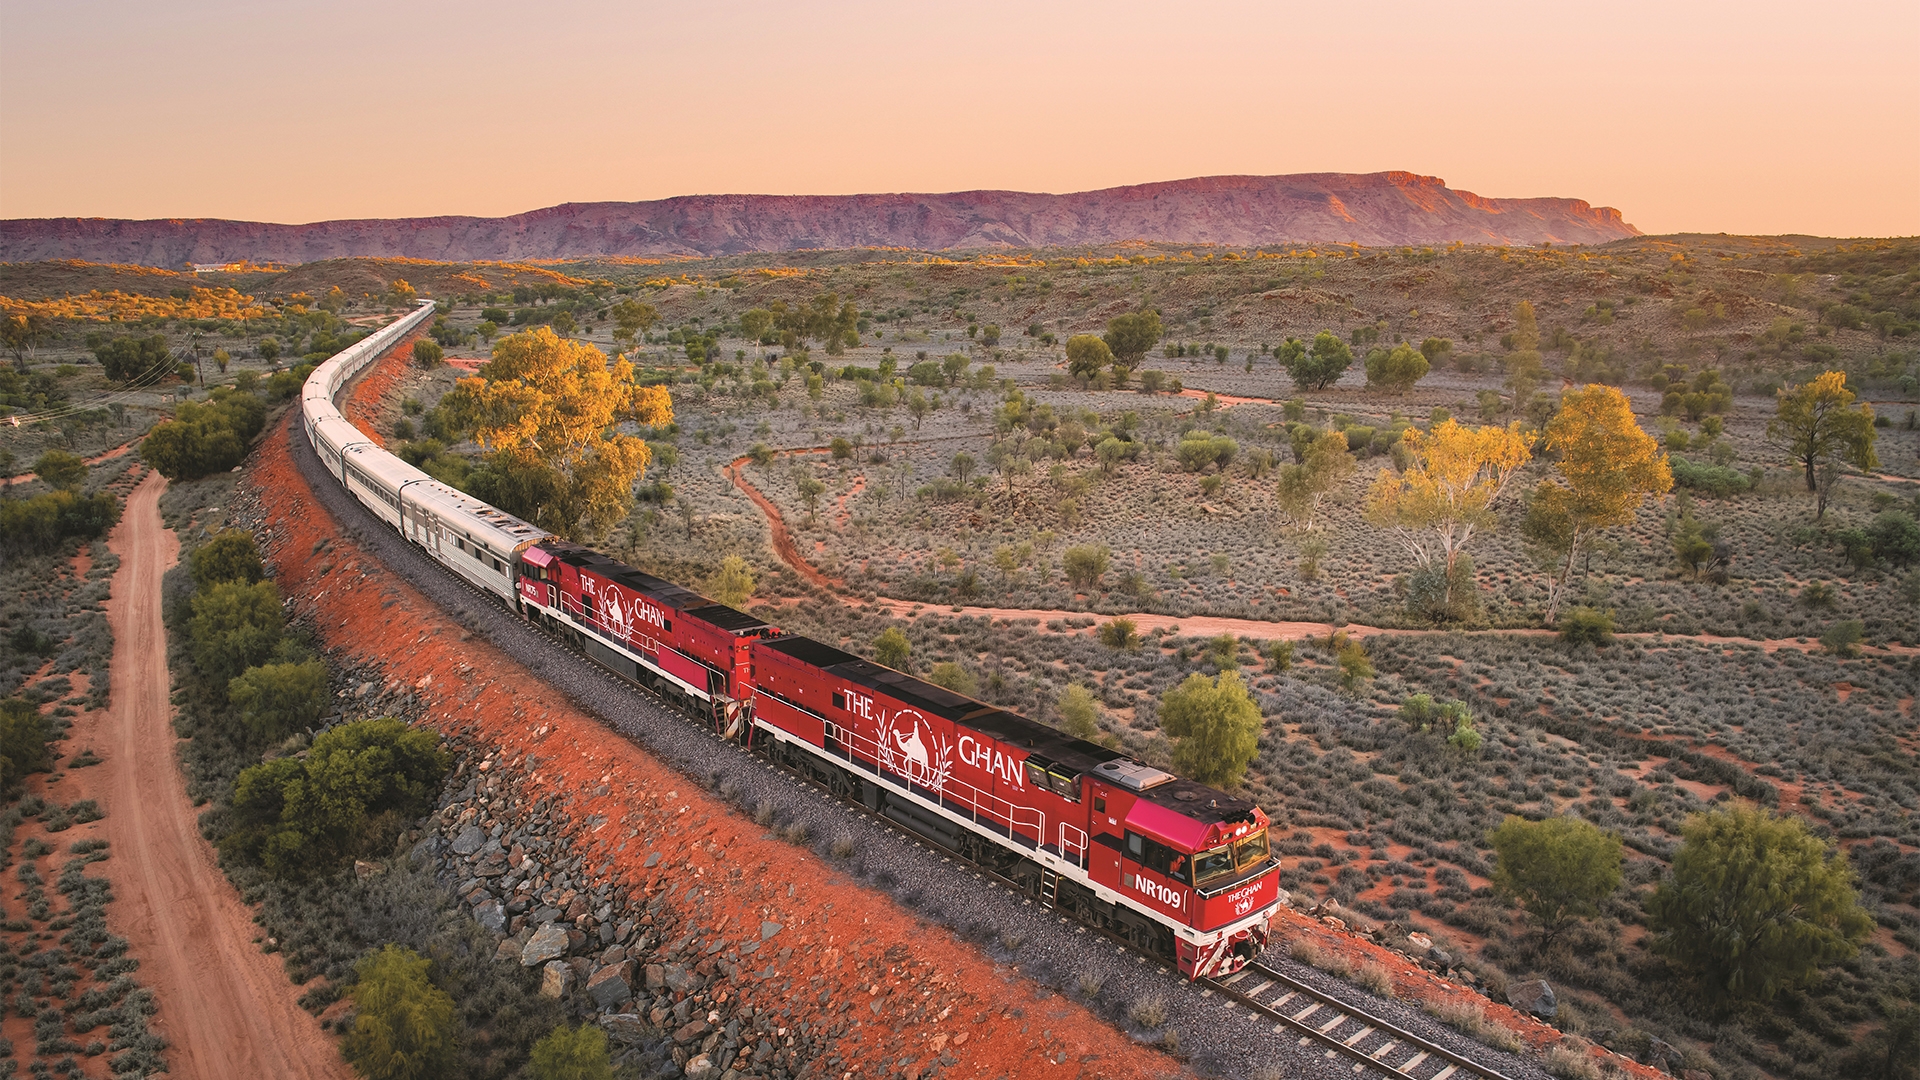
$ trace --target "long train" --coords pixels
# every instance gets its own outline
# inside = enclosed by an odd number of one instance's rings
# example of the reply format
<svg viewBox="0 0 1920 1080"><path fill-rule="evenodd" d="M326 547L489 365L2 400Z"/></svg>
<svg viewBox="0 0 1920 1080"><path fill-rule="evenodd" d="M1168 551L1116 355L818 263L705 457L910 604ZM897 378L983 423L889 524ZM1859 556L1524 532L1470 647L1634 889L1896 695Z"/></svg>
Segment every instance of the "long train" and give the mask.
<svg viewBox="0 0 1920 1080"><path fill-rule="evenodd" d="M1035 898L1129 941L1194 978L1231 974L1264 951L1278 896L1278 864L1269 850L1266 815L1251 801L1169 774L1104 747L799 635L564 540L433 479L371 441L342 416L334 400L347 381L434 314L431 301L317 366L303 387L303 425L320 460L358 501L438 562L627 681L659 694L720 735L1012 881Z"/></svg>

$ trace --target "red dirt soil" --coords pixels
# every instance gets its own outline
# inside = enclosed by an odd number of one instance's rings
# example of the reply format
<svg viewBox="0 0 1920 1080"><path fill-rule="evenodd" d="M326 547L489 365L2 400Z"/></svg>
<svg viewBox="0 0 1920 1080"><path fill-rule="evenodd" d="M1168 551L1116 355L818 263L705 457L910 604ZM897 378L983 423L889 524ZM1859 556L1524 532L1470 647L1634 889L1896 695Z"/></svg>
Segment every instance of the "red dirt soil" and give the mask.
<svg viewBox="0 0 1920 1080"><path fill-rule="evenodd" d="M685 881L689 866L706 884L688 917L708 926L780 922L787 928L776 941L794 950L774 978L801 981L817 976L835 1002L881 1002L881 1013L854 1012L862 1021L840 1039L836 1054L886 1072L883 1059L948 1052L961 1058L954 1075L1026 1075L1045 1069L1050 1076L1155 1077L1179 1071L1177 1062L1134 1043L1082 1007L1060 996L1043 997L1012 968L991 962L943 928L929 925L885 896L848 881L815 855L775 839L760 826L574 707L566 698L493 647L463 632L437 608L344 539L293 466L285 434L268 438L245 480L259 493L270 528L263 539L282 591L336 651L336 662L383 665L392 683L417 687L427 723L494 748L527 774L528 798L546 796L565 806L576 848L592 864L609 863L611 878L644 895ZM635 830L659 845L685 846L671 863L645 868L646 847L627 843ZM748 1001L804 1007L798 995L778 1002L773 981L735 983ZM1073 1070L1041 1065L1064 1051ZM756 868L739 882L729 880L728 867Z"/></svg>
<svg viewBox="0 0 1920 1080"><path fill-rule="evenodd" d="M167 1055L173 1075L187 1077L347 1078L352 1074L316 1019L301 1009L281 964L252 942L260 935L250 908L241 902L217 864L215 851L202 837L175 758L166 635L162 617L161 576L178 559L178 539L161 521L157 503L167 484L152 472L130 494L123 517L107 543L121 559L105 609L114 636L110 709L76 717L69 745L93 748L103 764L65 774L61 799L95 798L108 814L87 831L110 841L112 856L94 870L111 882L115 898L108 908L108 921L142 963L137 978L153 992L159 1007L152 1028L171 1042Z"/></svg>

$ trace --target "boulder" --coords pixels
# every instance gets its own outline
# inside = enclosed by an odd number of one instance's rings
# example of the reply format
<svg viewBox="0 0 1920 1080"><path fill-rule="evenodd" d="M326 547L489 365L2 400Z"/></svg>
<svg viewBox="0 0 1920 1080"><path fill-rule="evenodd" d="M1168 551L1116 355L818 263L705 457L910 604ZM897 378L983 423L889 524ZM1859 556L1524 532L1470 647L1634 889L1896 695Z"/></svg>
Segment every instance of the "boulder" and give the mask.
<svg viewBox="0 0 1920 1080"><path fill-rule="evenodd" d="M506 926L506 917L504 907L498 900L488 899L475 907L474 914L475 919L490 932L497 935L504 934Z"/></svg>
<svg viewBox="0 0 1920 1080"><path fill-rule="evenodd" d="M651 1038L653 1034L651 1028L645 1023L640 1015L633 1013L619 1013L602 1016L600 1023L613 1039L625 1043L636 1043Z"/></svg>
<svg viewBox="0 0 1920 1080"><path fill-rule="evenodd" d="M631 985L632 961L623 960L617 963L604 966L593 972L586 981L585 990L598 1008L605 1009L622 1004L631 997Z"/></svg>
<svg viewBox="0 0 1920 1080"><path fill-rule="evenodd" d="M770 939L780 932L783 928L782 924L770 921L763 921L760 930L761 941L765 941Z"/></svg>
<svg viewBox="0 0 1920 1080"><path fill-rule="evenodd" d="M649 964L644 967L646 989L650 991L659 991L665 989L666 985L663 965Z"/></svg>
<svg viewBox="0 0 1920 1080"><path fill-rule="evenodd" d="M684 1044L692 1042L703 1037L712 1031L712 1027L704 1020L695 1019L685 1024L674 1032L672 1037L675 1043Z"/></svg>
<svg viewBox="0 0 1920 1080"><path fill-rule="evenodd" d="M475 853L486 843L488 836L478 825L470 824L454 840L452 847L454 853L461 856L469 856Z"/></svg>
<svg viewBox="0 0 1920 1080"><path fill-rule="evenodd" d="M540 992L541 996L556 999L562 998L571 990L574 980L574 973L572 967L562 960L551 960L543 968Z"/></svg>
<svg viewBox="0 0 1920 1080"><path fill-rule="evenodd" d="M522 966L532 967L556 960L566 952L568 937L566 930L557 924L548 924L540 927L527 942L521 953Z"/></svg>
<svg viewBox="0 0 1920 1080"><path fill-rule="evenodd" d="M1677 1047L1656 1037L1650 1037L1648 1047L1643 1059L1644 1063L1670 1075L1679 1075L1684 1069L1684 1055Z"/></svg>
<svg viewBox="0 0 1920 1080"><path fill-rule="evenodd" d="M1518 1010L1548 1021L1557 1014L1557 999L1551 986L1544 980L1530 980L1511 984L1507 991L1507 1002Z"/></svg>
<svg viewBox="0 0 1920 1080"><path fill-rule="evenodd" d="M712 1061L708 1055L703 1053L695 1056L687 1062L684 1072L688 1080L719 1080L722 1071Z"/></svg>
<svg viewBox="0 0 1920 1080"><path fill-rule="evenodd" d="M704 983L704 979L697 973L680 964L669 963L664 965L663 978L666 988L672 991L682 993L691 993L698 990Z"/></svg>

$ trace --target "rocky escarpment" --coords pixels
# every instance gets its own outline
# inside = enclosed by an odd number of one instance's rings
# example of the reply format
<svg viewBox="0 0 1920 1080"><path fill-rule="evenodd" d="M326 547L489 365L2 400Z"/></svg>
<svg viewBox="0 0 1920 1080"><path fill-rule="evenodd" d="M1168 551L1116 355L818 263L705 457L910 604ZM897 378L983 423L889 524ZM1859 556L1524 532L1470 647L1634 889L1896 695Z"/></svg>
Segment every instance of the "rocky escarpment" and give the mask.
<svg viewBox="0 0 1920 1080"><path fill-rule="evenodd" d="M816 1015L796 1020L792 1008L754 1005L756 986L790 1002L790 982L782 977L795 949L782 940L782 923L697 925L690 916L699 878L688 863L654 849L642 862L652 876L636 884L620 880L610 862L591 867L567 837L574 828L606 825L596 820L575 823L552 799L535 798L503 754L476 749L465 754L450 777L447 795L410 857L430 864L481 925L499 937L495 962L540 969L542 995L558 999L578 1018L605 1028L619 1062L631 1062L650 1075L668 1066L692 1080L794 1076L812 1063L840 1063L829 1053L836 1030ZM651 842L636 831L633 841Z"/></svg>
<svg viewBox="0 0 1920 1080"><path fill-rule="evenodd" d="M1640 234L1617 210L1569 198L1495 199L1448 187L1442 179L1405 172L1205 177L1060 195L1004 191L826 196L696 195L646 202L571 203L501 218L456 217L344 220L291 225L206 219L21 219L0 221L0 261L74 259L178 268L190 263L299 263L339 257L406 257L448 261L662 255L709 255L878 246L930 250L1101 245L1134 241L1242 246L1324 242L1375 245L1603 243Z"/></svg>

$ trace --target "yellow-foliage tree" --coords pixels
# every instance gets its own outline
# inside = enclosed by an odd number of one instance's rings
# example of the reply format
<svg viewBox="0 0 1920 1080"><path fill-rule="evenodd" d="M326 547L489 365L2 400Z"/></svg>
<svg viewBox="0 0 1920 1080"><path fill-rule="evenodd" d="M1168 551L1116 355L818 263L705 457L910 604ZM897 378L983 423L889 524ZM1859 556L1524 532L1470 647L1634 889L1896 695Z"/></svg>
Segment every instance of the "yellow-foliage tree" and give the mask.
<svg viewBox="0 0 1920 1080"><path fill-rule="evenodd" d="M1465 427L1450 418L1426 433L1409 428L1402 439L1411 460L1403 473L1382 469L1367 496L1365 514L1369 523L1391 530L1421 569L1446 571L1447 603L1453 605L1454 565L1476 532L1494 524L1493 506L1517 471L1530 459L1529 441L1517 423L1509 427Z"/></svg>
<svg viewBox="0 0 1920 1080"><path fill-rule="evenodd" d="M1631 523L1636 508L1650 495L1665 495L1674 485L1669 463L1658 442L1639 427L1625 394L1612 387L1595 384L1569 391L1562 396L1560 409L1545 429L1545 447L1560 456L1555 465L1558 476L1543 480L1535 491L1525 526L1528 538L1552 554L1561 567L1550 583L1546 622L1552 624L1581 552L1599 530Z"/></svg>
<svg viewBox="0 0 1920 1080"><path fill-rule="evenodd" d="M638 386L631 363L610 360L591 344L564 339L545 326L499 340L478 377L463 379L445 400L451 416L489 454L480 496L540 526L572 539L591 540L603 537L631 511L633 487L652 458L645 440L615 429L623 419L656 426L672 422L672 401L666 388Z"/></svg>

